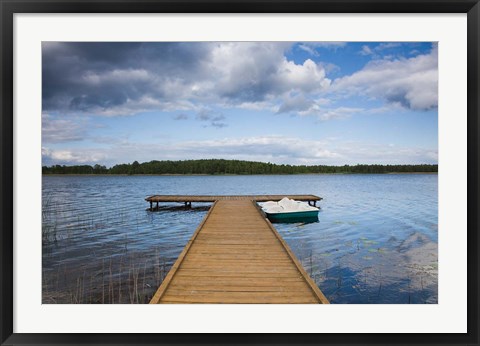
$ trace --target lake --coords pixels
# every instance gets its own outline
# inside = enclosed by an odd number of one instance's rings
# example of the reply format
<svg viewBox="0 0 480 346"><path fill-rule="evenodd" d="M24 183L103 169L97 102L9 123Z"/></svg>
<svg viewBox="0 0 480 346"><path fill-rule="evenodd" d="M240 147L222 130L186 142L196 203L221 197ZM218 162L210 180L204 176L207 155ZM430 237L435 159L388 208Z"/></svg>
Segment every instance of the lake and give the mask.
<svg viewBox="0 0 480 346"><path fill-rule="evenodd" d="M346 175L171 176L42 176L42 303L147 303L159 286L194 231L208 211L210 203L194 204L191 209L179 204L163 204L159 211L150 212L145 197L155 194L191 194L220 195L243 194L313 194L324 198L320 203L319 221L314 223L274 224L309 274L332 304L421 304L438 302L438 176L434 174L411 174L359 175Z"/></svg>

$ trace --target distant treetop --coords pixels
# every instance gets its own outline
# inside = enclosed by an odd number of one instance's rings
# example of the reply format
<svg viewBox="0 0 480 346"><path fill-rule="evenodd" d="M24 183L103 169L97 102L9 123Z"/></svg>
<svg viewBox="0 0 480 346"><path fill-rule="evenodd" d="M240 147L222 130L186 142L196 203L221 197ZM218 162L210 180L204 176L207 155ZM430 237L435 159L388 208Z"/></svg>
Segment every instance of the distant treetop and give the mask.
<svg viewBox="0 0 480 346"><path fill-rule="evenodd" d="M290 165L248 161L215 159L204 159L200 160L170 161L153 161L141 163L135 161L131 164L119 164L109 168L105 166L97 164L93 166L87 165L64 166L64 165L42 166L42 174L122 174L133 175L150 174L154 175L167 174L179 174L183 175L202 174L212 175L215 174L230 174L241 175L264 174L311 174L334 173L354 173L358 174L371 173L431 173L438 172L438 165L429 164L411 165L367 165L363 164L338 166L320 165Z"/></svg>

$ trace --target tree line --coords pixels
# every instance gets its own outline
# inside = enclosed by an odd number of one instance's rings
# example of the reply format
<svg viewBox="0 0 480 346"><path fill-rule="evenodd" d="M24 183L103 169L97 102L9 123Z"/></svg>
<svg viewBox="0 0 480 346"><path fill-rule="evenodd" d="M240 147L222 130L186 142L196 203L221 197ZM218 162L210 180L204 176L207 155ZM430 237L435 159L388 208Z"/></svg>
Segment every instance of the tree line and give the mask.
<svg viewBox="0 0 480 346"><path fill-rule="evenodd" d="M427 164L413 165L367 165L363 164L338 166L320 165L299 165L277 164L260 162L236 160L210 159L204 159L200 160L168 161L153 161L142 163L135 161L130 164L119 164L109 168L103 165L97 164L93 166L87 165L80 165L68 166L62 165L42 166L42 174L122 174L126 175L147 174L180 174L184 175L195 174L204 174L208 175L221 174L247 175L258 174L311 174L332 173L375 174L384 173L429 173L438 172L438 165Z"/></svg>

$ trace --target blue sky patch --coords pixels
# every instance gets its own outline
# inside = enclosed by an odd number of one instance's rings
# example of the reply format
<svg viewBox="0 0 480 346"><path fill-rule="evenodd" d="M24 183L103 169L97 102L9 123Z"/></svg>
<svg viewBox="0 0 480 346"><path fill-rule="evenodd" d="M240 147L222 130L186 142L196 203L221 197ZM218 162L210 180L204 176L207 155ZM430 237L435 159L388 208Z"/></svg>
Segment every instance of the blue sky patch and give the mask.
<svg viewBox="0 0 480 346"><path fill-rule="evenodd" d="M43 42L42 50L42 165L63 164L104 164L108 166L136 161L223 158L294 164L436 164L438 160L438 59L437 44L429 42L193 42L165 43Z"/></svg>

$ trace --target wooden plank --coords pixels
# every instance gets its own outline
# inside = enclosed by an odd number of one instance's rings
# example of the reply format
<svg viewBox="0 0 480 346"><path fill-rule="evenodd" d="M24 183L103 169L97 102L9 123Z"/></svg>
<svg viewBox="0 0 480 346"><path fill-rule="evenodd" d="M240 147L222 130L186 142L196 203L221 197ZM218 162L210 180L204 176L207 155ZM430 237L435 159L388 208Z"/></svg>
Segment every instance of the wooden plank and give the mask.
<svg viewBox="0 0 480 346"><path fill-rule="evenodd" d="M255 300L251 297L221 297L223 298L215 297L202 297L202 299L198 299L198 297L185 296L181 297L180 296L170 297L163 299L162 302L164 304L311 304L311 299L308 297L303 297L299 298L295 297L284 297L270 298L264 294L263 297L257 297Z"/></svg>
<svg viewBox="0 0 480 346"><path fill-rule="evenodd" d="M183 294L187 293L196 292L200 293L205 292L226 292L224 293L238 292L291 292L293 287L295 287L298 293L298 295L302 296L307 292L303 283L299 282L296 284L292 283L288 285L282 286L249 284L251 285L220 285L216 284L204 285L183 285L179 284L175 285L176 291L169 291L169 295L180 294L177 292L183 292Z"/></svg>
<svg viewBox="0 0 480 346"><path fill-rule="evenodd" d="M150 303L329 303L303 269L287 245L272 226L263 216L253 198L228 196L228 198L218 199L209 211L182 252L164 281L152 299Z"/></svg>
<svg viewBox="0 0 480 346"><path fill-rule="evenodd" d="M277 264L281 265L283 264L291 266L291 260L287 258L278 258L272 259L268 257L253 257L233 258L225 256L221 257L213 257L215 258L204 256L189 256L189 258L183 263L188 264L195 264L203 266L206 265L210 265L214 263L219 263L231 266L241 266L251 264L256 265L264 263L270 263L274 265Z"/></svg>
<svg viewBox="0 0 480 346"><path fill-rule="evenodd" d="M282 297L283 298L293 297L298 298L313 298L311 291L307 290L304 291L300 290L272 291L253 290L247 291L242 289L230 290L231 291L206 289L203 290L191 289L186 290L175 287L170 289L168 293L164 296L166 300L172 297L179 297L184 296L188 298L194 297L198 299L203 299L207 297L216 298L220 301L231 298L245 298L249 297L253 300L265 298L269 299Z"/></svg>
<svg viewBox="0 0 480 346"><path fill-rule="evenodd" d="M223 279L216 279L215 282L222 283L248 283L254 283L258 282L260 284L275 284L280 286L285 284L289 282L303 282L303 277L300 275L294 276L290 275L283 277L265 277L267 276L257 278L238 275L236 276L227 277ZM198 276L192 281L188 273L182 274L184 273L179 272L176 277L179 283L184 283L188 282L190 283L197 282L201 284L211 282L213 281L207 277Z"/></svg>
<svg viewBox="0 0 480 346"><path fill-rule="evenodd" d="M213 265L209 265L208 267L198 266L200 267L190 266L185 263L183 267L182 265L182 270L190 272L203 272L207 271L213 274L222 274L229 275L233 272L237 274L247 275L250 274L275 275L280 274L287 274L294 275L298 272L291 265L287 266L276 266L272 264L269 267L262 265L262 268L255 268L254 266L250 266L243 268L240 266L237 267L223 266L221 264Z"/></svg>
<svg viewBox="0 0 480 346"><path fill-rule="evenodd" d="M271 287L283 289L291 287L304 288L305 286L303 280L291 278L284 278L284 280L267 278L263 279L255 278L257 279L243 277L233 278L229 280L217 280L213 281L199 277L195 281L191 281L188 277L181 278L179 275L176 279L176 287L195 287L199 288L206 287L212 288L217 287Z"/></svg>
<svg viewBox="0 0 480 346"><path fill-rule="evenodd" d="M308 275L299 261L290 249L279 233L275 229L268 219L265 219L268 225L272 232L276 235L278 240L283 244L285 249L288 254L292 259L298 269L304 277L307 283L319 298L322 304L329 304L328 300L313 281ZM254 205L260 213L260 209L254 201Z"/></svg>
<svg viewBox="0 0 480 346"><path fill-rule="evenodd" d="M255 292L216 292L211 291L193 292L183 292L176 290L171 294L166 294L164 298L165 302L173 301L189 303L244 303L266 304L271 303L279 304L284 303L312 303L315 298L311 292L312 291L291 294L284 292L263 292L259 291Z"/></svg>
<svg viewBox="0 0 480 346"><path fill-rule="evenodd" d="M153 195L145 198L146 201L159 202L177 202L181 203L188 202L203 202L205 203L214 202L218 200L253 200L259 202L274 201L278 201L285 197L301 201L319 201L323 198L313 195L307 194L305 195Z"/></svg>
<svg viewBox="0 0 480 346"><path fill-rule="evenodd" d="M239 277L256 278L304 278L300 273L279 271L277 272L260 271L256 272L251 271L251 272L222 271L208 270L210 269L200 270L194 270L182 269L177 275L185 277L209 277L216 280L220 278L230 279Z"/></svg>
<svg viewBox="0 0 480 346"><path fill-rule="evenodd" d="M165 290L170 283L183 260L192 244L210 215L213 210L214 210L215 204L214 204L202 221L194 233L192 237L184 248L164 280L155 294L152 298L150 303L158 303Z"/></svg>

